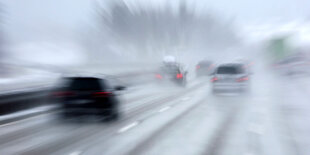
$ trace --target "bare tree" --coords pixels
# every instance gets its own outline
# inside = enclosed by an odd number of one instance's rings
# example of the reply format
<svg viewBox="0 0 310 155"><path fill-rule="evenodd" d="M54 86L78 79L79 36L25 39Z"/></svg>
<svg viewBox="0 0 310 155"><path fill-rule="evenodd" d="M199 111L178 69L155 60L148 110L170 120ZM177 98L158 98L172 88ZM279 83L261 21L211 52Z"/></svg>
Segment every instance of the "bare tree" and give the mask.
<svg viewBox="0 0 310 155"><path fill-rule="evenodd" d="M157 55L161 55L166 52L172 51L181 47L188 49L197 47L206 48L219 48L232 45L236 42L237 38L232 28L232 24L227 22L221 21L210 14L196 15L193 10L183 1L179 3L177 10L173 10L169 5L160 9L151 9L131 8L122 1L117 1L117 3L112 3L110 7L109 14L104 8L99 12L100 18L100 22L102 29L107 32L105 34L109 36L109 40L119 45L120 50L141 56L147 55L152 56Z"/></svg>
<svg viewBox="0 0 310 155"><path fill-rule="evenodd" d="M4 4L0 3L0 76L3 76L8 74L8 69L5 67L7 67L5 63L6 60L8 56L8 52L7 54L5 47L4 49L5 44L4 31L3 32L4 24L4 12L3 5Z"/></svg>

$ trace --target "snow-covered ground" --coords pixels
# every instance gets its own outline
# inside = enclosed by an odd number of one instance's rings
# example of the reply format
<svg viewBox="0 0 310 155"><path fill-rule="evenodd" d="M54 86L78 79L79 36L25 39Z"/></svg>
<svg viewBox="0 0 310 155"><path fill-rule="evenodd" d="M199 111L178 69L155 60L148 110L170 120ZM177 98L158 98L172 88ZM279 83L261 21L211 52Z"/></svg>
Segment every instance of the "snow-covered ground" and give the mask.
<svg viewBox="0 0 310 155"><path fill-rule="evenodd" d="M32 90L37 89L42 89L53 86L61 76L69 74L83 74L83 73L87 74L91 73L92 74L99 74L121 76L127 76L125 75L135 76L135 73L140 74L144 74L142 73L148 74L148 72L153 71L156 65L152 64L147 64L120 64L119 65L115 64L114 65L108 64L104 65L100 64L96 66L75 66L71 68L67 66L63 67L48 66L48 67L42 65L34 66L26 66L28 67L18 66L10 71L11 72L9 76L0 76L0 94L4 94L18 92L23 92Z"/></svg>

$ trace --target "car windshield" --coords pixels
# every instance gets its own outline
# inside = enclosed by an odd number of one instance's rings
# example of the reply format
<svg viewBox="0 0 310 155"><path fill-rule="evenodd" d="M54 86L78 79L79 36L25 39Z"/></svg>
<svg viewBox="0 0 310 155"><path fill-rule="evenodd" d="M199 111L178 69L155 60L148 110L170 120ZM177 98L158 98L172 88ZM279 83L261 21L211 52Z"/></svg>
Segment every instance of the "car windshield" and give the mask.
<svg viewBox="0 0 310 155"><path fill-rule="evenodd" d="M163 66L162 69L163 72L166 73L171 74L175 74L180 72L179 68L176 66Z"/></svg>
<svg viewBox="0 0 310 155"><path fill-rule="evenodd" d="M200 67L209 67L211 64L212 63L206 62L202 62L198 64Z"/></svg>
<svg viewBox="0 0 310 155"><path fill-rule="evenodd" d="M73 78L69 84L69 89L73 90L84 91L90 91L101 90L101 84L99 79L93 78Z"/></svg>
<svg viewBox="0 0 310 155"><path fill-rule="evenodd" d="M240 67L230 66L221 66L223 67L219 67L217 70L217 74L239 74L243 73L243 71Z"/></svg>
<svg viewBox="0 0 310 155"><path fill-rule="evenodd" d="M235 155L310 155L310 0L0 0L0 155Z"/></svg>

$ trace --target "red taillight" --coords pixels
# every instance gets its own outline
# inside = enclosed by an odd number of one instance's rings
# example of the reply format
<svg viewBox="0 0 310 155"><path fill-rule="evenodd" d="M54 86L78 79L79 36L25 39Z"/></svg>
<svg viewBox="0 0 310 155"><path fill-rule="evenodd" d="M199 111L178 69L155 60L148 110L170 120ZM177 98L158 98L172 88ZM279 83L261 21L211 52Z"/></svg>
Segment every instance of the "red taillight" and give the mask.
<svg viewBox="0 0 310 155"><path fill-rule="evenodd" d="M64 91L60 92L54 92L52 95L52 96L57 97L65 97L72 96L75 94L73 92L67 91Z"/></svg>
<svg viewBox="0 0 310 155"><path fill-rule="evenodd" d="M243 78L239 78L237 81L237 82L241 82L249 80L249 78L247 77L241 77Z"/></svg>
<svg viewBox="0 0 310 155"><path fill-rule="evenodd" d="M108 97L112 95L112 92L96 92L92 94L94 95L92 96L97 97Z"/></svg>
<svg viewBox="0 0 310 155"><path fill-rule="evenodd" d="M183 74L177 74L176 78L177 76L177 79L183 78Z"/></svg>
<svg viewBox="0 0 310 155"><path fill-rule="evenodd" d="M218 80L218 78L217 77L213 77L211 80L211 82L214 82Z"/></svg>
<svg viewBox="0 0 310 155"><path fill-rule="evenodd" d="M154 75L157 77L155 78L162 79L162 76L159 74Z"/></svg>
<svg viewBox="0 0 310 155"><path fill-rule="evenodd" d="M200 67L200 65L198 65L197 64L196 69L199 69Z"/></svg>

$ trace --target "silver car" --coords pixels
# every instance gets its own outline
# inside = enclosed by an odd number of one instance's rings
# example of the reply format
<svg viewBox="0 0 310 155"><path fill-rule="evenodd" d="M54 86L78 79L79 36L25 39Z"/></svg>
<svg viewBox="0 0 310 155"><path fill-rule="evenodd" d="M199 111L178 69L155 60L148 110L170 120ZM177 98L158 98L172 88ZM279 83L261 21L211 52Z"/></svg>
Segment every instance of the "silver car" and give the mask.
<svg viewBox="0 0 310 155"><path fill-rule="evenodd" d="M247 71L247 67L244 64L240 63L226 63L228 64L223 64L218 66L215 70L214 72L211 80L212 84L212 89L213 93L232 91L235 92L244 92L248 90L249 84L249 77L250 73Z"/></svg>

